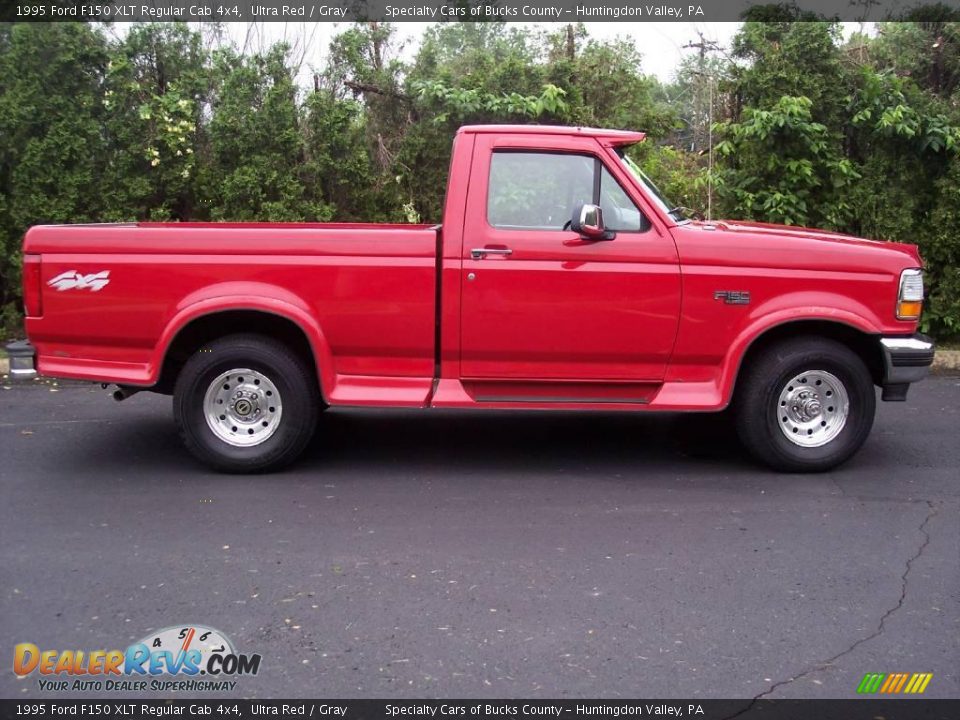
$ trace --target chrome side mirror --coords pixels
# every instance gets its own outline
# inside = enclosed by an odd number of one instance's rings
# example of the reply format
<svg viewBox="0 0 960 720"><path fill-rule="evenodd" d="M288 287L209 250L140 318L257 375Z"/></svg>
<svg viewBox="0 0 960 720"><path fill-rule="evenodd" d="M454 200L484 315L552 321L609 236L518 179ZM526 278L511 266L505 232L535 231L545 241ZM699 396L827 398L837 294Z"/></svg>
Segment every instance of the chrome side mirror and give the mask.
<svg viewBox="0 0 960 720"><path fill-rule="evenodd" d="M602 208L592 204L585 204L575 209L571 219L570 228L575 232L579 233L583 239L592 241L611 240L615 238L615 233L604 228Z"/></svg>

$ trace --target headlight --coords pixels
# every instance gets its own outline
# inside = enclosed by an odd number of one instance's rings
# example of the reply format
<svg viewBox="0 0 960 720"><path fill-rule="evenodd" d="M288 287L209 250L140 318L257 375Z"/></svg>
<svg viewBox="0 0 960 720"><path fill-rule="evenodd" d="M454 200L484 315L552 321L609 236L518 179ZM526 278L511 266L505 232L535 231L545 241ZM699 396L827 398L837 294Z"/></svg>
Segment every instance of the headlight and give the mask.
<svg viewBox="0 0 960 720"><path fill-rule="evenodd" d="M920 316L922 308L924 291L922 269L908 269L902 271L900 278L899 291L896 315L899 320L917 320Z"/></svg>

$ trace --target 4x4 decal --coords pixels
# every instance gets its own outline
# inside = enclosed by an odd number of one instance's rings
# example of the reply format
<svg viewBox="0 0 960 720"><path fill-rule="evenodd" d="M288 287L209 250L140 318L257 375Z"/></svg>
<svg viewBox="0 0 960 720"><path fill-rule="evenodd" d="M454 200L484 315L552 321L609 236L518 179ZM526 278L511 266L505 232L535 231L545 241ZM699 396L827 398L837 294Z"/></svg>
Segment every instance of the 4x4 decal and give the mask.
<svg viewBox="0 0 960 720"><path fill-rule="evenodd" d="M89 289L93 292L98 292L110 282L109 277L110 271L106 270L85 275L74 270L69 270L57 276L49 281L48 285L55 288L59 291L63 291L75 289Z"/></svg>

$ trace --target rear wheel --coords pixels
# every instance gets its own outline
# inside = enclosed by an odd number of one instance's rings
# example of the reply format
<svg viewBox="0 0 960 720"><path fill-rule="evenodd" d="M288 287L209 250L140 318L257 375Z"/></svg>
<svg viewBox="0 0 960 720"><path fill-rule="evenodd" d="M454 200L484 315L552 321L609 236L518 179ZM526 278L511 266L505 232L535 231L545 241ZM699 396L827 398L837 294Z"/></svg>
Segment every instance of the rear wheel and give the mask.
<svg viewBox="0 0 960 720"><path fill-rule="evenodd" d="M320 400L313 372L305 361L286 346L267 337L256 335L231 335L207 344L189 359L178 376L174 391L174 415L183 441L192 454L207 465L222 471L242 473L277 469L291 462L301 454L314 433L320 408Z"/></svg>
<svg viewBox="0 0 960 720"><path fill-rule="evenodd" d="M764 349L746 369L738 388L734 403L736 426L742 442L755 457L777 470L797 472L811 472L829 470L850 458L864 443L872 427L876 402L874 386L869 371L859 356L843 344L826 338L803 337L781 342Z"/></svg>

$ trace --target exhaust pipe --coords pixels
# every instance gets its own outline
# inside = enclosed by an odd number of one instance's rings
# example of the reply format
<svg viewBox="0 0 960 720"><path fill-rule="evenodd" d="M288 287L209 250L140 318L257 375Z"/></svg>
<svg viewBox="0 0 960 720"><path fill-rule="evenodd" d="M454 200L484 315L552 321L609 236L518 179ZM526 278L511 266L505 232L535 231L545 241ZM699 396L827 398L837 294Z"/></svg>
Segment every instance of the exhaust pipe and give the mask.
<svg viewBox="0 0 960 720"><path fill-rule="evenodd" d="M141 391L140 389L128 386L119 385L117 390L115 390L112 394L113 399L118 402L122 401Z"/></svg>

